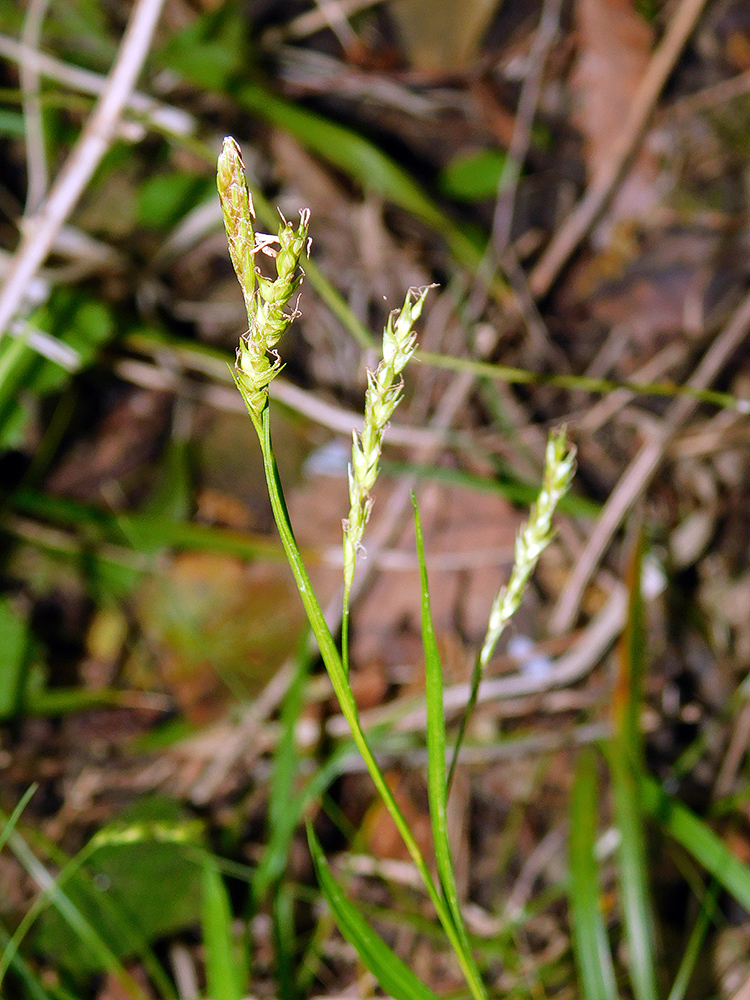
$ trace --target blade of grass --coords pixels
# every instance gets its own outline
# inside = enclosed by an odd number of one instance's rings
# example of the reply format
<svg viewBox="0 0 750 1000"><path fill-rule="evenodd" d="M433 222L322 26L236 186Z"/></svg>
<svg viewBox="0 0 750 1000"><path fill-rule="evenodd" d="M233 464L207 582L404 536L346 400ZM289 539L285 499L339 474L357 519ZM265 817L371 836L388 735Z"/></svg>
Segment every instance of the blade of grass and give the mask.
<svg viewBox="0 0 750 1000"><path fill-rule="evenodd" d="M282 883L274 894L272 908L272 915L276 956L276 964L275 975L277 987L277 996L289 1000L294 1000L299 994L295 973L297 954L293 899L290 886L286 883Z"/></svg>
<svg viewBox="0 0 750 1000"><path fill-rule="evenodd" d="M714 882L705 894L701 904L701 908L692 930L667 1000L683 1000L699 958L703 954L706 935L717 910L718 892L718 883Z"/></svg>
<svg viewBox="0 0 750 1000"><path fill-rule="evenodd" d="M85 539L120 544L124 541L134 549L148 554L166 547L225 553L248 558L260 558L277 561L285 557L277 542L264 537L202 524L181 523L167 517L133 513L114 515L98 507L61 497L54 497L27 489L18 489L8 503L14 510L25 515L48 520L88 532Z"/></svg>
<svg viewBox="0 0 750 1000"><path fill-rule="evenodd" d="M224 883L212 858L207 855L202 867L202 926L205 951L206 975L209 995L215 1000L241 1000L243 991L233 950L232 922L229 901Z"/></svg>
<svg viewBox="0 0 750 1000"><path fill-rule="evenodd" d="M26 806L37 790L38 785L35 783L29 786L8 818L4 819L2 827L0 830L0 851L3 849L19 820Z"/></svg>
<svg viewBox="0 0 750 1000"><path fill-rule="evenodd" d="M470 373L479 378L485 378L515 384L529 384L589 392L605 396L617 390L625 390L636 395L663 397L689 398L725 409L746 413L750 412L750 402L728 393L712 390L698 389L684 385L677 385L667 382L636 383L620 382L583 376L554 373L543 373L482 361L421 350L415 352L416 359L432 366L453 371Z"/></svg>
<svg viewBox="0 0 750 1000"><path fill-rule="evenodd" d="M9 718L17 711L22 700L30 647L32 639L28 618L16 602L3 596L0 600L0 663L3 667L0 671L0 719Z"/></svg>
<svg viewBox="0 0 750 1000"><path fill-rule="evenodd" d="M472 976L477 993L484 996L484 989L479 972L473 957L458 895L448 833L447 814L448 786L446 767L447 746L443 705L443 688L442 669L432 620L422 527L416 497L412 493L417 551L420 573L422 634L426 671L427 744L428 762L428 790L433 841L441 890L448 905L462 949L462 963Z"/></svg>
<svg viewBox="0 0 750 1000"><path fill-rule="evenodd" d="M588 749L579 756L571 802L569 906L571 910L574 952L584 1000L617 1000L618 995L611 952L600 907L600 890L597 877L598 868L595 856L596 823L598 810L598 796L595 754Z"/></svg>
<svg viewBox="0 0 750 1000"><path fill-rule="evenodd" d="M628 565L629 613L618 651L618 669L613 700L613 736L610 744L608 758L611 772L616 826L619 832L618 865L625 934L629 950L629 971L636 1000L654 1000L658 996L654 942L654 922L648 886L644 825L642 821L639 786L644 770L640 724L641 684L644 667L644 633L642 617L641 571L643 542L639 532Z"/></svg>
<svg viewBox="0 0 750 1000"><path fill-rule="evenodd" d="M325 898L343 935L356 950L365 965L375 976L383 990L395 1000L438 1000L436 996L392 950L379 936L347 898L331 874L320 845L311 826L308 823L308 841L317 877Z"/></svg>
<svg viewBox="0 0 750 1000"><path fill-rule="evenodd" d="M644 812L665 832L682 846L742 906L750 912L750 868L736 857L706 823L685 806L668 796L654 779L644 776L639 783L639 794Z"/></svg>
<svg viewBox="0 0 750 1000"><path fill-rule="evenodd" d="M23 984L26 989L29 1000L51 1000L51 995L44 989L37 976L28 965L21 955L15 952L10 963L11 967L18 978ZM0 944L3 948L3 952L11 944L11 938L4 926L0 923ZM12 995L8 990L8 996Z"/></svg>

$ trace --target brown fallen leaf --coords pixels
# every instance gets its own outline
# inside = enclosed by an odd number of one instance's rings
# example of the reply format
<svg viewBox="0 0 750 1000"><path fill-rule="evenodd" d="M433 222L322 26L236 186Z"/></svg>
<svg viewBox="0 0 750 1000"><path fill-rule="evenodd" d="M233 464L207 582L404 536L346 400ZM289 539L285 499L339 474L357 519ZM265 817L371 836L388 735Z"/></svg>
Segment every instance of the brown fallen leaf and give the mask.
<svg viewBox="0 0 750 1000"><path fill-rule="evenodd" d="M157 659L159 673L190 721L203 723L220 715L231 692L242 698L256 695L296 646L305 615L289 569L281 564L247 563L229 556L209 553L183 553L169 560L161 574L152 576L141 586L136 603L137 618Z"/></svg>

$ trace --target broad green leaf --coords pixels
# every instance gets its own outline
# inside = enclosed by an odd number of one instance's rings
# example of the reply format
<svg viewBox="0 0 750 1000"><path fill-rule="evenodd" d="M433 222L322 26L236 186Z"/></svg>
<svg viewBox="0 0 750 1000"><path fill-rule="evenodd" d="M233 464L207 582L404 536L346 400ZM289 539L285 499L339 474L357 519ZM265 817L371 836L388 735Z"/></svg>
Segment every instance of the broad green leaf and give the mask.
<svg viewBox="0 0 750 1000"><path fill-rule="evenodd" d="M204 14L183 30L170 33L167 42L154 56L154 60L178 72L187 80L205 90L224 91L233 77L247 70L247 22L237 3L227 3Z"/></svg>
<svg viewBox="0 0 750 1000"><path fill-rule="evenodd" d="M173 170L166 173L156 174L147 178L140 186L137 197L137 214L139 223L152 228L164 230L172 226L189 211L206 198L214 183L204 176Z"/></svg>
<svg viewBox="0 0 750 1000"><path fill-rule="evenodd" d="M189 855L189 848L200 849L200 824L185 818L178 806L169 800L155 797L143 800L95 835L88 847L84 871L73 872L65 886L65 893L74 906L107 942L110 949L120 959L136 953L142 954L151 941L198 923L201 910L201 868ZM76 975L102 969L102 958L60 912L49 911L43 915L35 942L36 949L54 957L56 962Z"/></svg>
<svg viewBox="0 0 750 1000"><path fill-rule="evenodd" d="M14 960L19 945L32 922L44 906L48 904L55 908L53 912L61 918L62 925L96 968L110 972L122 988L124 995L132 1000L146 1000L145 995L126 970L95 922L91 921L61 885L65 875L65 869L55 880L39 861L18 832L12 831L9 838L10 847L30 876L43 891L35 903L28 911L6 947L0 961L0 982L1 986L8 967ZM166 996L172 996L171 990L167 989Z"/></svg>

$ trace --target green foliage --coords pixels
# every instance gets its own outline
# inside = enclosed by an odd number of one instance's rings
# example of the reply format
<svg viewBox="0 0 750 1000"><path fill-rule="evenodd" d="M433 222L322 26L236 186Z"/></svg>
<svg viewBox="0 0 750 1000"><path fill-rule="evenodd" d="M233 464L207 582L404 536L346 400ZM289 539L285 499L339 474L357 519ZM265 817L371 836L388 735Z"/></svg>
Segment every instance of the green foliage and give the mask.
<svg viewBox="0 0 750 1000"><path fill-rule="evenodd" d="M31 414L25 402L25 394L42 397L63 389L70 382L71 372L60 364L42 357L32 345L35 330L39 329L64 345L64 356L73 359L77 369L84 368L93 362L102 346L113 337L115 326L111 313L105 305L70 288L60 287L53 292L47 304L33 314L15 337L4 337L0 343L0 447L17 447L22 440Z"/></svg>
<svg viewBox="0 0 750 1000"><path fill-rule="evenodd" d="M157 229L167 229L172 226L192 208L206 198L212 186L209 178L184 171L177 173L171 170L167 173L155 174L147 178L140 184L137 194L137 218L142 225Z"/></svg>
<svg viewBox="0 0 750 1000"><path fill-rule="evenodd" d="M578 765L571 803L570 866L569 896L572 921L573 941L584 1000L618 1000L612 959L601 909L601 893L598 882L595 849L598 797L595 756L590 750L581 755Z"/></svg>
<svg viewBox="0 0 750 1000"><path fill-rule="evenodd" d="M246 37L246 21L237 4L228 3L204 14L181 31L171 34L166 43L154 56L155 62L179 73L183 78L201 89L216 91L225 90L233 79L248 70L248 57Z"/></svg>
<svg viewBox="0 0 750 1000"><path fill-rule="evenodd" d="M500 187L500 183L507 164L507 154L501 151L484 149L476 152L460 154L454 157L441 171L438 181L441 190L446 195L460 201L475 202L496 198Z"/></svg>
<svg viewBox="0 0 750 1000"><path fill-rule="evenodd" d="M25 134L25 125L23 113L6 108L0 108L0 136L20 138Z"/></svg>
<svg viewBox="0 0 750 1000"><path fill-rule="evenodd" d="M31 637L27 617L13 600L7 597L0 597L0 665L0 720L10 717L17 711L22 695L24 684L28 653L31 642Z"/></svg>
<svg viewBox="0 0 750 1000"><path fill-rule="evenodd" d="M167 799L154 797L139 802L97 833L63 887L68 898L119 958L143 954L156 939L197 924L201 913L201 868L195 861L201 842L201 824L187 818L177 804ZM35 948L76 977L102 969L101 960L91 952L74 927L55 909L43 914L34 942Z"/></svg>
<svg viewBox="0 0 750 1000"><path fill-rule="evenodd" d="M237 957L232 925L230 903L227 892L213 858L207 857L202 866L202 918L203 936L206 953L206 967L208 991L213 1000L240 1000L244 993L243 984L239 975L241 965Z"/></svg>

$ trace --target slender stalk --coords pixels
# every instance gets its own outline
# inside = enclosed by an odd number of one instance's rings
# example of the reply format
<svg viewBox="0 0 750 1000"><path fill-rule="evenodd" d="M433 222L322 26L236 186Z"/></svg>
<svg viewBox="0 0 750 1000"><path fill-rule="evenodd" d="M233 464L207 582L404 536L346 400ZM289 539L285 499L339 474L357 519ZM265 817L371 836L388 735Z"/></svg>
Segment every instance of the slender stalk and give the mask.
<svg viewBox="0 0 750 1000"><path fill-rule="evenodd" d="M260 441L265 475L272 509L280 536L312 629L318 643L322 658L341 708L349 726L356 745L366 765L377 791L387 808L418 871L475 1000L486 1000L485 989L470 959L466 956L462 936L457 928L445 899L436 886L422 853L388 785L363 731L348 676L308 576L295 540L281 486L271 440L269 407L265 405L259 417L251 414Z"/></svg>

